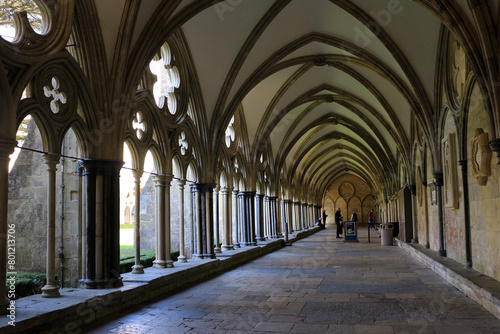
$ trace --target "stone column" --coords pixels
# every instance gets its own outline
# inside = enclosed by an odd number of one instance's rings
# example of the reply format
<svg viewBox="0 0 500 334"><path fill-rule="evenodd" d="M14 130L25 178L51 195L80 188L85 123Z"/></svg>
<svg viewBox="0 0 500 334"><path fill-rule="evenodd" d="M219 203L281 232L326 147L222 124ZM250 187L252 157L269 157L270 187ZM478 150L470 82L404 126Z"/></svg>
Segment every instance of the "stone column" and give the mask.
<svg viewBox="0 0 500 334"><path fill-rule="evenodd" d="M234 198L233 202L234 206L234 217L235 217L234 221L235 233L235 237L234 248L240 248L239 225L239 191L237 190L233 190Z"/></svg>
<svg viewBox="0 0 500 334"><path fill-rule="evenodd" d="M0 297L0 314L6 313L9 302L7 298L6 282L7 278L6 273L11 272L16 268L11 268L7 264L7 249L8 241L7 237L9 224L15 226L15 222L8 224L8 202L9 180L9 168L10 154L12 154L17 143L16 141L8 141L2 140L0 143Z"/></svg>
<svg viewBox="0 0 500 334"><path fill-rule="evenodd" d="M301 229L300 212L300 208L299 210L300 203L298 202L293 202L293 231L300 231Z"/></svg>
<svg viewBox="0 0 500 334"><path fill-rule="evenodd" d="M446 251L444 248L444 223L442 205L443 205L442 196L443 176L443 172L434 172L433 174L435 181L436 190L437 206L438 219L439 233L439 247L438 256L446 256Z"/></svg>
<svg viewBox="0 0 500 334"><path fill-rule="evenodd" d="M214 190L215 198L215 213L214 217L215 219L214 223L215 233L215 245L214 252L217 253L221 253L220 241L219 228L219 195L220 187L216 186Z"/></svg>
<svg viewBox="0 0 500 334"><path fill-rule="evenodd" d="M86 288L93 289L102 289L118 287L123 285L119 266L120 251L119 242L119 190L119 172L123 164L123 161L100 160L84 159L83 164L85 169L84 173L86 185L86 206L85 211L87 236L86 245L87 254L86 259L86 272L84 282Z"/></svg>
<svg viewBox="0 0 500 334"><path fill-rule="evenodd" d="M247 217L247 210L245 200L244 192L240 191L238 194L239 206L239 214L240 236L240 245L243 246L248 246L249 244L249 227L247 226L249 222L249 220Z"/></svg>
<svg viewBox="0 0 500 334"><path fill-rule="evenodd" d="M309 204L309 226L310 228L314 227L314 221L315 223L314 216L314 208L312 204Z"/></svg>
<svg viewBox="0 0 500 334"><path fill-rule="evenodd" d="M301 208L302 226L303 229L308 229L307 209L307 205L306 203L302 203Z"/></svg>
<svg viewBox="0 0 500 334"><path fill-rule="evenodd" d="M134 188L135 195L135 205L134 209L135 211L134 234L135 242L134 240L135 256L135 263L132 267L132 274L144 274L143 267L140 262L140 195L141 191L140 182L143 172L144 171L133 170L135 189Z"/></svg>
<svg viewBox="0 0 500 334"><path fill-rule="evenodd" d="M196 229L195 237L196 241L195 242L196 253L193 256L198 259L203 259L204 248L203 245L204 238L203 227L203 218L205 218L201 216L202 211L201 207L201 198L199 188L197 183L195 183L192 188L193 198L193 204L194 202L193 210L195 218L195 231Z"/></svg>
<svg viewBox="0 0 500 334"><path fill-rule="evenodd" d="M276 230L277 236L277 238L281 238L283 235L282 222L284 218L283 215L282 204L283 202L281 201L283 200L278 197L277 196L276 203L276 209L277 217L276 226L277 232Z"/></svg>
<svg viewBox="0 0 500 334"><path fill-rule="evenodd" d="M226 251L234 249L232 237L232 217L231 213L232 201L231 202L232 187L222 187L221 190L222 205L223 223L223 237L222 250Z"/></svg>
<svg viewBox="0 0 500 334"><path fill-rule="evenodd" d="M196 252L196 225L195 204L195 195L194 193L195 185L194 183L190 183L189 188L189 204L190 210L189 217L188 217L191 228L191 248L192 258Z"/></svg>
<svg viewBox="0 0 500 334"><path fill-rule="evenodd" d="M185 239L184 216L184 188L187 180L178 180L177 183L179 190L179 252L178 263L186 263L187 261L185 254Z"/></svg>
<svg viewBox="0 0 500 334"><path fill-rule="evenodd" d="M413 243L417 244L418 242L418 229L417 210L417 206L416 189L416 185L408 185L409 189L411 193L411 207L412 213L411 218L412 216L413 237L411 241L411 243Z"/></svg>
<svg viewBox="0 0 500 334"><path fill-rule="evenodd" d="M263 203L264 195L260 194L256 194L255 196L256 216L255 215L256 220L257 236L257 241L265 241L266 239L264 233L264 216Z"/></svg>
<svg viewBox="0 0 500 334"><path fill-rule="evenodd" d="M468 164L467 160L460 160L458 162L461 167L462 175L463 187L464 209L464 229L465 235L466 257L466 261L465 268L472 269L472 254L471 235L470 212L469 192L468 181L468 177L467 168Z"/></svg>
<svg viewBox="0 0 500 334"><path fill-rule="evenodd" d="M216 185L212 183L196 183L197 196L196 207L197 215L196 213L197 219L196 218L197 226L197 241L198 247L196 257L202 259L215 258L213 227L213 190Z"/></svg>
<svg viewBox="0 0 500 334"><path fill-rule="evenodd" d="M47 167L48 175L47 198L47 234L46 271L47 283L42 289L42 297L60 297L59 289L55 281L55 226L56 178L57 164L59 163L60 155L56 154L45 154L44 156Z"/></svg>
<svg viewBox="0 0 500 334"><path fill-rule="evenodd" d="M165 211L165 189L167 181L167 177L164 175L158 175L154 177L156 196L156 213L155 234L156 238L155 243L156 258L153 263L153 267L161 269L166 268L165 249L165 228L166 224Z"/></svg>
<svg viewBox="0 0 500 334"><path fill-rule="evenodd" d="M80 258L78 265L78 275L79 279L83 279L86 271L85 265L87 260L85 258L86 254L86 234L85 221L86 223L85 214L85 206L84 202L85 198L83 195L84 189L84 178L83 176L84 172L83 161L79 160L77 163L78 187L78 204L79 202L78 211L78 255Z"/></svg>
<svg viewBox="0 0 500 334"><path fill-rule="evenodd" d="M252 246L256 245L256 241L254 239L255 231L254 227L255 219L255 211L254 203L255 191L240 191L240 199L242 215L240 216L243 218L242 223L242 244L245 246Z"/></svg>
<svg viewBox="0 0 500 334"><path fill-rule="evenodd" d="M269 215L270 229L271 237L274 238L278 238L277 227L277 208L276 204L277 198L276 196L269 196Z"/></svg>
<svg viewBox="0 0 500 334"><path fill-rule="evenodd" d="M289 205L289 200L282 199L281 202L281 210L282 224L283 234L285 245L289 245L289 226L288 228L289 222L289 217L288 213Z"/></svg>

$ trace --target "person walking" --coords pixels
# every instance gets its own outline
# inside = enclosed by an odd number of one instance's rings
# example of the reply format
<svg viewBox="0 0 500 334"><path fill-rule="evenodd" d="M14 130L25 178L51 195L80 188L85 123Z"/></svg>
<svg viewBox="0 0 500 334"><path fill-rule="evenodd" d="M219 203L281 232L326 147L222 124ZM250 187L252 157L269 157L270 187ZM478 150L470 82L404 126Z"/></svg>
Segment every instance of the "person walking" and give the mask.
<svg viewBox="0 0 500 334"><path fill-rule="evenodd" d="M342 230L342 220L343 218L341 214L341 209L339 208L337 208L337 210L335 214L335 221L337 228L337 233L336 231L337 237L337 238L341 238Z"/></svg>
<svg viewBox="0 0 500 334"><path fill-rule="evenodd" d="M369 229L375 229L374 224L374 209L371 209L370 213L369 211L368 219L369 225Z"/></svg>

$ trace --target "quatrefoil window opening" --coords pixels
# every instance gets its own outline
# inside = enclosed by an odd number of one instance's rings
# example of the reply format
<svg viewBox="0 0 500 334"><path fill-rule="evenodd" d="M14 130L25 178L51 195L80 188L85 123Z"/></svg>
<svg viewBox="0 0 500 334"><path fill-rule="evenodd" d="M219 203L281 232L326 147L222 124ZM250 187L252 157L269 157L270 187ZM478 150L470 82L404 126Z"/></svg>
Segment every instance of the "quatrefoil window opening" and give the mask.
<svg viewBox="0 0 500 334"><path fill-rule="evenodd" d="M150 69L153 74L157 76L157 81L153 87L153 93L156 103L159 108L163 108L165 105L165 99L167 102L167 108L172 115L176 113L177 109L177 99L175 93L175 89L180 87L180 75L177 67L170 64L171 60L171 54L167 43L161 48L161 58L158 60L152 60L150 63Z"/></svg>
<svg viewBox="0 0 500 334"><path fill-rule="evenodd" d="M135 115L134 119L132 121L132 126L133 130L135 130L136 135L139 140L142 140L146 131L147 131L146 123L144 120L141 112L137 112Z"/></svg>
<svg viewBox="0 0 500 334"><path fill-rule="evenodd" d="M235 136L234 121L235 121L234 116L233 116L230 121L227 128L226 127L225 135L225 139L227 148L229 148L231 145L235 140Z"/></svg>
<svg viewBox="0 0 500 334"><path fill-rule="evenodd" d="M60 82L58 78L54 76L51 80L51 85L45 85L43 88L44 94L47 98L51 98L50 107L52 112L55 114L59 113L60 109L60 104L66 104L67 100L65 93L59 90L60 88Z"/></svg>
<svg viewBox="0 0 500 334"><path fill-rule="evenodd" d="M178 144L182 155L185 155L189 147L185 132L183 131L179 134Z"/></svg>

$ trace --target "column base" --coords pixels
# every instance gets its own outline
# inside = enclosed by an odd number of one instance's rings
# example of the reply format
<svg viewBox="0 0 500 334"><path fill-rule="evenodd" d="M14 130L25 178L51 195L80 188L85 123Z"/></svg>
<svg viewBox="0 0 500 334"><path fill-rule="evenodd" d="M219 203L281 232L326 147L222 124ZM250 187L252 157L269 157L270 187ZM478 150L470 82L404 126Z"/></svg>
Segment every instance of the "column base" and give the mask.
<svg viewBox="0 0 500 334"><path fill-rule="evenodd" d="M170 259L169 259L167 260L166 261L166 268L173 268L174 266L174 261Z"/></svg>
<svg viewBox="0 0 500 334"><path fill-rule="evenodd" d="M144 270L142 269L145 268L141 265L136 265L132 266L132 272L130 273L135 274L144 274Z"/></svg>
<svg viewBox="0 0 500 334"><path fill-rule="evenodd" d="M222 252L220 247L216 247L215 249L214 247L214 252L217 253L221 253Z"/></svg>
<svg viewBox="0 0 500 334"><path fill-rule="evenodd" d="M166 268L166 262L162 260L156 260L154 261L153 262L153 268L162 269Z"/></svg>
<svg viewBox="0 0 500 334"><path fill-rule="evenodd" d="M54 285L50 285L46 284L42 289L42 293L41 297L50 298L60 297L59 287L58 287Z"/></svg>
<svg viewBox="0 0 500 334"><path fill-rule="evenodd" d="M119 287L123 286L122 276L118 278L104 279L97 279L93 280L89 279L82 280L80 286L81 286L86 289L106 289Z"/></svg>
<svg viewBox="0 0 500 334"><path fill-rule="evenodd" d="M241 248L240 243L235 243L234 246L234 248L240 248L240 246Z"/></svg>
<svg viewBox="0 0 500 334"><path fill-rule="evenodd" d="M416 238L412 239L411 238L411 243L414 244L418 244L418 239Z"/></svg>
<svg viewBox="0 0 500 334"><path fill-rule="evenodd" d="M222 248L223 252L224 251L234 250L234 246L232 245L223 245Z"/></svg>
<svg viewBox="0 0 500 334"><path fill-rule="evenodd" d="M257 237L256 240L259 241L266 241L266 238L264 237Z"/></svg>
<svg viewBox="0 0 500 334"><path fill-rule="evenodd" d="M182 263L186 263L188 262L185 256L184 255L180 255L177 260L177 262Z"/></svg>

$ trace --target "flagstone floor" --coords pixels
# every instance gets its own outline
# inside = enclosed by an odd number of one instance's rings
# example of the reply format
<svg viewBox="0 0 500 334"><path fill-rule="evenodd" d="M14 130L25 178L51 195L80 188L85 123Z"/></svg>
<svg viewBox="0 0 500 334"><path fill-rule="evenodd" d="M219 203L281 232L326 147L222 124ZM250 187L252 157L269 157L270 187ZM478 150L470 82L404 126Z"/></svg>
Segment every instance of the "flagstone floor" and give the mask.
<svg viewBox="0 0 500 334"><path fill-rule="evenodd" d="M286 247L178 293L143 306L120 316L106 319L105 323L83 330L88 333L247 333L382 333L412 333L481 334L500 333L500 321L424 265L396 246L381 246L377 233L371 236L372 243L368 243L366 229L359 230L359 242L348 243L336 238L334 229L326 229Z"/></svg>

